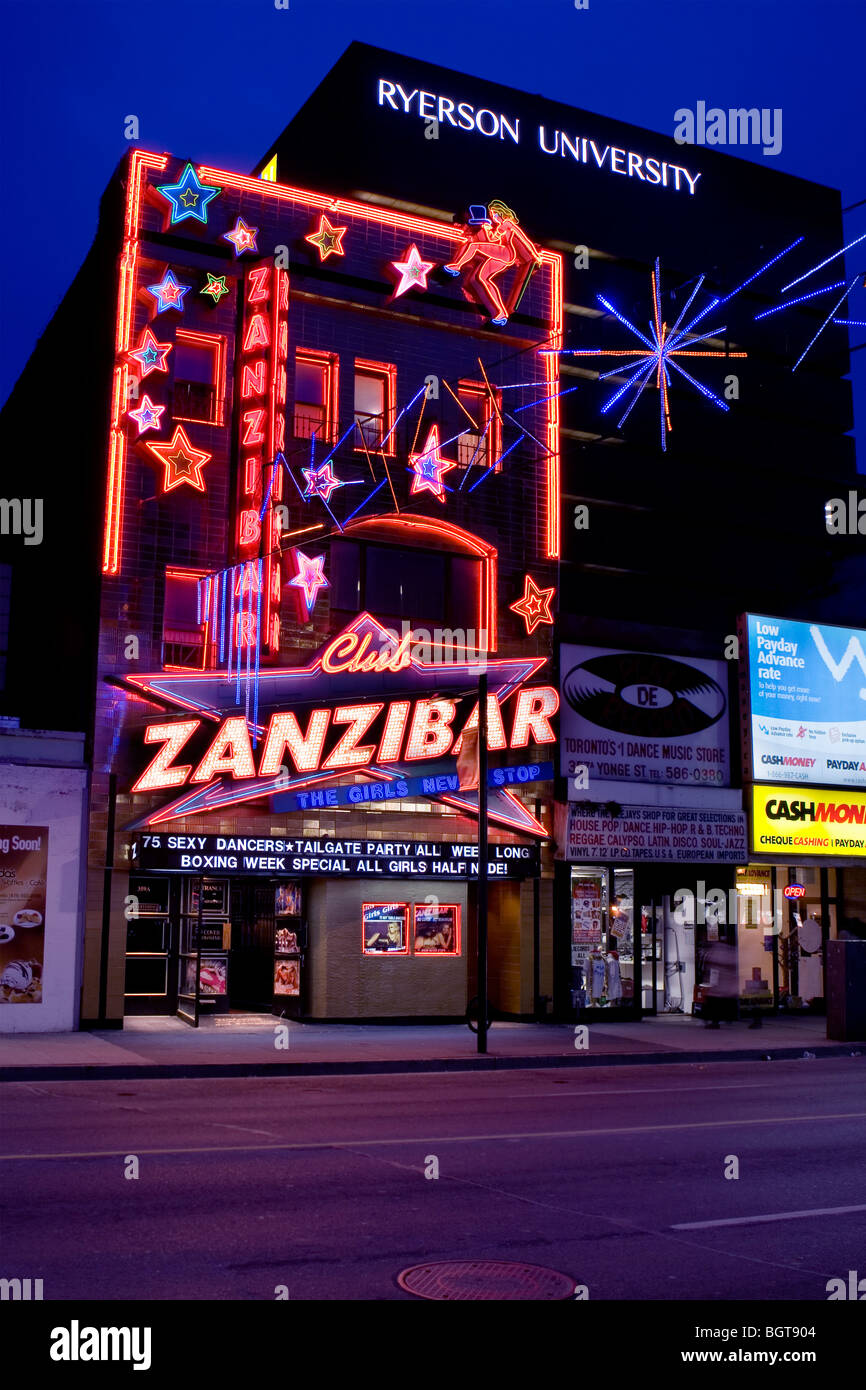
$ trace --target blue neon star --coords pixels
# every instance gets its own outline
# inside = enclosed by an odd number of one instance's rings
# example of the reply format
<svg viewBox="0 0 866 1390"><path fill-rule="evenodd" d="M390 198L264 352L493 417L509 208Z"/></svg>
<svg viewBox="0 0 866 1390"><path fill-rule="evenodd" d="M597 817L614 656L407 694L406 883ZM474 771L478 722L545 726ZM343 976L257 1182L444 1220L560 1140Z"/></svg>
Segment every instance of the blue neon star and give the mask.
<svg viewBox="0 0 866 1390"><path fill-rule="evenodd" d="M153 296L157 301L157 313L161 313L169 309L183 310L183 298L192 286L179 283L171 269L167 268L164 276L161 282L147 287L147 293Z"/></svg>
<svg viewBox="0 0 866 1390"><path fill-rule="evenodd" d="M172 204L171 217L171 225L192 217L205 225L207 222L207 204L222 192L221 188L201 184L192 165L188 162L178 183L169 185L158 186L158 192Z"/></svg>

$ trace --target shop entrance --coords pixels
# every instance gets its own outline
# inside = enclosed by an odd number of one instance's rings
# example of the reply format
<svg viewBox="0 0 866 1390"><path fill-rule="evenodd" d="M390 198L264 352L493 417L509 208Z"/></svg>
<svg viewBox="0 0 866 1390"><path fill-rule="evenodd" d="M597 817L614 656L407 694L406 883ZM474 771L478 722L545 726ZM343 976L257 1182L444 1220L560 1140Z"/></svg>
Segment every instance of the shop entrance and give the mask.
<svg viewBox="0 0 866 1390"><path fill-rule="evenodd" d="M254 1012L271 1012L274 991L275 895L273 883L262 884L253 880L238 880L233 886L231 913L231 929L228 965L228 1003L230 1009Z"/></svg>

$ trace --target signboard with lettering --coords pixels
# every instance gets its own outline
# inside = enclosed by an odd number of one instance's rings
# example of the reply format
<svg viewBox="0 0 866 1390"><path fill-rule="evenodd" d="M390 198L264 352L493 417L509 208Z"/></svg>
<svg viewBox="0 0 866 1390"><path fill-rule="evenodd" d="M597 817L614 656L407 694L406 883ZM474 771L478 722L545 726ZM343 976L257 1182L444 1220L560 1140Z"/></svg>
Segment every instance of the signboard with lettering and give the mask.
<svg viewBox="0 0 866 1390"><path fill-rule="evenodd" d="M603 809L571 803L567 806L557 806L557 855L572 862L624 860L637 863L668 862L693 863L707 862L741 864L747 861L746 825L744 813L701 809L681 810L644 806L626 806L621 816L612 817Z"/></svg>
<svg viewBox="0 0 866 1390"><path fill-rule="evenodd" d="M866 793L846 790L821 790L763 785L752 787L752 842L754 850L759 854L848 857L866 861Z"/></svg>
<svg viewBox="0 0 866 1390"><path fill-rule="evenodd" d="M757 780L866 788L866 704L863 699L866 682L866 631L746 614L740 637L748 642L744 668L748 675L744 714L746 775Z"/></svg>
<svg viewBox="0 0 866 1390"><path fill-rule="evenodd" d="M721 661L563 644L560 651L562 701L560 738L562 775L575 778L583 769L590 785L595 779L680 786L728 786L730 781L727 685L727 664Z"/></svg>
<svg viewBox="0 0 866 1390"><path fill-rule="evenodd" d="M410 877L470 880L478 875L478 847L476 843L288 838L216 835L144 834L132 844L131 861L142 869L194 873L206 872L233 875L249 874L339 877ZM491 878L523 879L540 873L540 857L537 845L490 844L487 871Z"/></svg>

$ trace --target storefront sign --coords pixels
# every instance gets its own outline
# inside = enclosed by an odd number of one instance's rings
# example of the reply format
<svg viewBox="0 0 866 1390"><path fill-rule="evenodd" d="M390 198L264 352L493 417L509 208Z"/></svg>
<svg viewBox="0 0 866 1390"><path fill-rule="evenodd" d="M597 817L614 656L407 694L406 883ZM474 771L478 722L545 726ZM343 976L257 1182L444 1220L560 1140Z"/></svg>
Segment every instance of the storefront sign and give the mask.
<svg viewBox="0 0 866 1390"><path fill-rule="evenodd" d="M350 805L359 805L386 800L408 798L420 795L427 796L460 791L460 776L455 772L443 772L421 777L406 777L385 783L375 782L288 794L273 797L272 807L275 812L284 812ZM492 769L488 776L488 785L492 788L521 785L554 779L554 765L550 762L535 764L523 764Z"/></svg>
<svg viewBox="0 0 866 1390"><path fill-rule="evenodd" d="M610 780L680 786L729 786L729 739L727 713L727 663L693 658L685 661L673 656L563 644L560 650L562 697L560 742L562 776L584 775L589 781Z"/></svg>
<svg viewBox="0 0 866 1390"><path fill-rule="evenodd" d="M478 847L476 843L320 839L208 835L144 834L132 845L131 858L140 869L194 873L246 874L352 877L413 877L458 879L470 879L478 876ZM488 875L493 878L519 879L537 876L541 869L538 846L495 844L489 846Z"/></svg>
<svg viewBox="0 0 866 1390"><path fill-rule="evenodd" d="M747 615L741 637L747 641L748 684L743 689L745 723L750 733L750 748L746 746L746 775L757 780L866 788L866 631Z"/></svg>
<svg viewBox="0 0 866 1390"><path fill-rule="evenodd" d="M560 704L552 685L525 686L546 662L544 657L491 658L433 662L419 661L408 632L402 641L367 612L360 614L304 666L271 668L258 673L252 708L249 692L223 670L187 672L166 671L117 679L137 694L188 716L151 723L144 729L144 743L159 748L131 788L132 794L189 787L179 798L145 814L126 829L153 827L181 816L211 812L276 793L294 792L333 783L353 770L363 770L373 781L392 784L448 758L454 772L464 736L478 728L477 687L481 668L488 678L488 746L492 752L554 743L552 720ZM488 797L488 818L524 833L545 836L545 829L509 789L507 773L501 770L502 782L494 772ZM478 791L448 786L423 793L477 816Z"/></svg>
<svg viewBox="0 0 866 1390"><path fill-rule="evenodd" d="M0 829L0 1003L21 1004L42 1002L48 846L49 830L43 826L2 825Z"/></svg>
<svg viewBox="0 0 866 1390"><path fill-rule="evenodd" d="M699 809L673 810L639 806L627 806L620 817L612 817L603 810L582 808L578 802L557 808L557 854L570 862L624 860L635 862L707 862L741 864L747 859L745 816L741 813Z"/></svg>
<svg viewBox="0 0 866 1390"><path fill-rule="evenodd" d="M755 852L783 857L789 855L847 857L866 859L866 792L820 790L806 793L779 786L757 786L752 788L752 842Z"/></svg>

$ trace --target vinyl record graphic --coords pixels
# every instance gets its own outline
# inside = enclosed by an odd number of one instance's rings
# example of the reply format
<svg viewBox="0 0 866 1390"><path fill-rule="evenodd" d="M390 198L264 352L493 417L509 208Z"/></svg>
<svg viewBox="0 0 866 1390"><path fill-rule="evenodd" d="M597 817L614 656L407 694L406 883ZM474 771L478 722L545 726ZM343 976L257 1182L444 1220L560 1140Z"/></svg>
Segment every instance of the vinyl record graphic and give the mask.
<svg viewBox="0 0 866 1390"><path fill-rule="evenodd" d="M603 729L642 737L675 737L695 734L715 724L726 713L726 696L720 685L705 673L685 663L664 656L642 653L613 653L593 657L572 668L564 679L563 690L567 702L578 715Z"/></svg>

